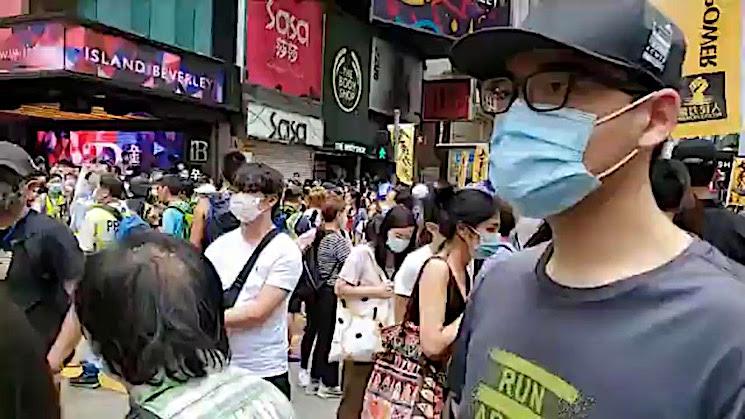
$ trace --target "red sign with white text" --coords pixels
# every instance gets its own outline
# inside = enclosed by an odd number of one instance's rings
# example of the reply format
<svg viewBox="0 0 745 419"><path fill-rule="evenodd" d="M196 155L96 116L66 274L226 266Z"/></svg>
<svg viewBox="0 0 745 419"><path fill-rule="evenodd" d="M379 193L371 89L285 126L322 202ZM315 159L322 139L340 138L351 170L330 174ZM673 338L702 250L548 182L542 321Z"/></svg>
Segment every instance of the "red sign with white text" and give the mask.
<svg viewBox="0 0 745 419"><path fill-rule="evenodd" d="M471 116L471 105L472 85L470 79L454 79L450 80L425 81L423 85L423 120L470 120Z"/></svg>
<svg viewBox="0 0 745 419"><path fill-rule="evenodd" d="M261 85L272 89L276 88L289 95L310 97L319 100L322 94L323 14L323 3L319 0L248 0L247 8L246 65L249 83Z"/></svg>

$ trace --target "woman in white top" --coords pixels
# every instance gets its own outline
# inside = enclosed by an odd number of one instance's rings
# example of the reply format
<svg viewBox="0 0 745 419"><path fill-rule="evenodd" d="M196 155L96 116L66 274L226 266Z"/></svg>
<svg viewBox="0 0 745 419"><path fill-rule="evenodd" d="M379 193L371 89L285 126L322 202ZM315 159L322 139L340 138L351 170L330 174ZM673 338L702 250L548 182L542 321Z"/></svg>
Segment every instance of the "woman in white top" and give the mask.
<svg viewBox="0 0 745 419"><path fill-rule="evenodd" d="M345 319L338 319L337 326L345 329L340 336L340 343L344 350L350 350L345 346L351 339L353 344L361 342L380 341L380 329L393 324L393 286L389 281L385 271L385 262L387 258L375 253L383 248L385 253L407 247L414 230L414 215L401 210L405 217L390 219L395 214L389 213L385 225L381 215L369 221L364 229L366 242L353 248L342 269L335 287L340 303L352 314L344 326ZM341 419L357 419L361 415L365 389L374 365L371 352L369 359L344 360L343 373L343 394L337 417Z"/></svg>
<svg viewBox="0 0 745 419"><path fill-rule="evenodd" d="M427 193L423 196L417 196L420 200L424 227L419 236L419 242L423 246L408 255L394 277L395 309L396 323L401 322L419 274L425 262L441 250L446 238L439 232L439 219L440 209L436 201L435 197L444 191L453 192L453 187L446 183L439 183L427 188Z"/></svg>

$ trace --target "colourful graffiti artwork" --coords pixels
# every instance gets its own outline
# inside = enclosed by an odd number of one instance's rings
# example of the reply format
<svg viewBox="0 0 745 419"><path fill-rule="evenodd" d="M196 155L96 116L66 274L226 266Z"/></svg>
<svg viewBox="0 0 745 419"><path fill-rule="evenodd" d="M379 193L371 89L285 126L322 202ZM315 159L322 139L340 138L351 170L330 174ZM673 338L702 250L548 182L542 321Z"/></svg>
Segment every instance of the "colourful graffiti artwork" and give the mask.
<svg viewBox="0 0 745 419"><path fill-rule="evenodd" d="M497 26L505 26L509 24L510 16L510 10L509 1L505 0L373 0L372 15L374 19L444 36L456 38L478 29Z"/></svg>

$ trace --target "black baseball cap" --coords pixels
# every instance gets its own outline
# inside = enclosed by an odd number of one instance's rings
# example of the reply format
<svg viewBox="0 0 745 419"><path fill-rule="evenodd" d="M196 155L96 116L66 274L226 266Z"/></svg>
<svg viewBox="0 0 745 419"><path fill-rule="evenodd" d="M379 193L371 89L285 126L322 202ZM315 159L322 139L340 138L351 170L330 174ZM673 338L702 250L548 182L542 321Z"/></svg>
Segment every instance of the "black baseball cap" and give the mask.
<svg viewBox="0 0 745 419"><path fill-rule="evenodd" d="M505 63L517 54L534 50L551 49L568 49L588 57L626 70L632 81L654 90L667 87L679 89L682 77L682 65L685 58L686 45L683 33L672 21L646 0L544 0L531 10L526 20L518 27L499 27L480 30L459 39L451 49L451 61L456 69L475 78L482 80L505 75Z"/></svg>
<svg viewBox="0 0 745 419"><path fill-rule="evenodd" d="M703 187L708 185L713 179L717 166L717 159L718 153L715 145L713 141L702 139L689 139L680 141L673 150L672 155L672 159L682 161L689 171L692 186L697 187Z"/></svg>
<svg viewBox="0 0 745 419"><path fill-rule="evenodd" d="M0 166L8 168L23 178L28 178L39 170L28 153L21 147L13 143L4 141L0 141Z"/></svg>

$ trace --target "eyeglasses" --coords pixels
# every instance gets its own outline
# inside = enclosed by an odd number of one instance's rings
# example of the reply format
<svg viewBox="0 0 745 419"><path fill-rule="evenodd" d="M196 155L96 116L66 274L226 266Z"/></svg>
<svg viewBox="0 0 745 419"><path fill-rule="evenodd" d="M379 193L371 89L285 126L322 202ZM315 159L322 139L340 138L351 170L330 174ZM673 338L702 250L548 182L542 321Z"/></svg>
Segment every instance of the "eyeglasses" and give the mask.
<svg viewBox="0 0 745 419"><path fill-rule="evenodd" d="M500 114L508 111L516 99L521 96L530 109L537 112L547 112L559 110L566 107L572 93L582 94L591 92L601 86L619 90L634 97L640 97L650 92L646 89L631 81L600 74L593 74L581 69L569 70L544 70L531 74L522 81L517 81L509 77L500 77L486 80L480 84L481 107L488 114Z"/></svg>

